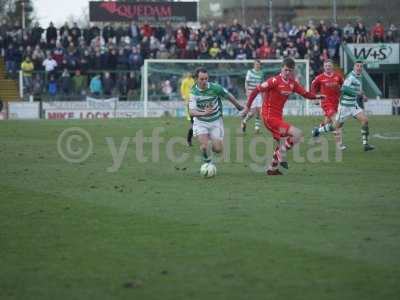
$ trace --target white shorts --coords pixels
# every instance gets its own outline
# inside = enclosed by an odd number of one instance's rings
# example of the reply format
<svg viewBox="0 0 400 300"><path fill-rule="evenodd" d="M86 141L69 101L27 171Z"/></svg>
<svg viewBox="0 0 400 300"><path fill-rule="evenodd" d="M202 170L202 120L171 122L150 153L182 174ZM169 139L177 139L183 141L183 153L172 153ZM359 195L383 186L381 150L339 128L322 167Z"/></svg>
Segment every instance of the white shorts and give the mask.
<svg viewBox="0 0 400 300"><path fill-rule="evenodd" d="M262 104L262 94L259 93L256 97L252 103L251 108L251 109L256 108L261 108Z"/></svg>
<svg viewBox="0 0 400 300"><path fill-rule="evenodd" d="M207 122L201 121L196 118L194 118L193 128L193 132L194 136L202 135L203 134L207 134L210 138L212 140L218 140L222 141L224 137L224 132L223 119L221 118L211 122Z"/></svg>
<svg viewBox="0 0 400 300"><path fill-rule="evenodd" d="M357 104L354 106L345 106L339 105L338 109L338 113L336 115L336 122L340 123L344 123L349 117L354 117L360 113L363 112L363 108L362 110Z"/></svg>

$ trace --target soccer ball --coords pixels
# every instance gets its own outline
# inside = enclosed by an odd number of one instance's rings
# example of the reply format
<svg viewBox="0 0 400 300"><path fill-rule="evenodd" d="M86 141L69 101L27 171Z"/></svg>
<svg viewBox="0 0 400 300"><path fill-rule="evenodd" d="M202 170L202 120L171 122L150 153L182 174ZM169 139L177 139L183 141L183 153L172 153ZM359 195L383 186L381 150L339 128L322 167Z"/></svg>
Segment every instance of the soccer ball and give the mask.
<svg viewBox="0 0 400 300"><path fill-rule="evenodd" d="M215 176L217 172L216 166L212 163L205 163L201 166L200 173L201 175L206 178L210 178Z"/></svg>

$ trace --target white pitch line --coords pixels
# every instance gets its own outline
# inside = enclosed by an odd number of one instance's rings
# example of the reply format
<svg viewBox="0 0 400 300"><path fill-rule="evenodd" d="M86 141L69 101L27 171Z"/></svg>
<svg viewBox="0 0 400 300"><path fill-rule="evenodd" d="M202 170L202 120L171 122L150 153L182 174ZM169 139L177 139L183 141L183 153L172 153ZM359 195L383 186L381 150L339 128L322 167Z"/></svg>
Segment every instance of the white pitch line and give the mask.
<svg viewBox="0 0 400 300"><path fill-rule="evenodd" d="M397 133L395 134L399 134L399 136L387 136L380 134L374 134L373 137L376 138L387 140L400 140L400 135L399 133Z"/></svg>

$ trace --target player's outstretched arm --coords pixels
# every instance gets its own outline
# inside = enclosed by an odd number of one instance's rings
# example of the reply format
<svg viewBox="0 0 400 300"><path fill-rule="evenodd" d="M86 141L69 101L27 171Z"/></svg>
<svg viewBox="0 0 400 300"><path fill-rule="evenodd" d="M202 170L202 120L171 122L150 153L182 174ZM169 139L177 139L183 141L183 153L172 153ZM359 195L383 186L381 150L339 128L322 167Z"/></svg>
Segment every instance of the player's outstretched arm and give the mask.
<svg viewBox="0 0 400 300"><path fill-rule="evenodd" d="M254 100L257 96L259 93L259 89L257 86L250 94L248 98L246 106L248 110L251 106Z"/></svg>
<svg viewBox="0 0 400 300"><path fill-rule="evenodd" d="M317 94L320 89L320 81L318 76L312 81L311 86L311 92L315 94Z"/></svg>
<svg viewBox="0 0 400 300"><path fill-rule="evenodd" d="M244 110L243 109L243 106L239 103L235 96L234 96L230 93L228 93L227 98L236 108L237 109L240 111Z"/></svg>
<svg viewBox="0 0 400 300"><path fill-rule="evenodd" d="M325 98L325 95L322 95L316 94L313 92L309 92L304 89L304 87L299 84L300 83L295 82L294 92L295 92L300 95L307 99L314 100L321 100Z"/></svg>

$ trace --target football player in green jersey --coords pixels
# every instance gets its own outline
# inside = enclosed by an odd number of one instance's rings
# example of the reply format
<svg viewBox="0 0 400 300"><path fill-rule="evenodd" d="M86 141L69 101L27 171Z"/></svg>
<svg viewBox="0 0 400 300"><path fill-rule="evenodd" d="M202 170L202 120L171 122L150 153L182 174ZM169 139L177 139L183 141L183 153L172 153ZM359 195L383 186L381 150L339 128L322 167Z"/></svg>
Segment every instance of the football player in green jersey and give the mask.
<svg viewBox="0 0 400 300"><path fill-rule="evenodd" d="M261 62L257 59L254 63L253 69L248 70L246 75L245 84L246 97L249 97L252 91L256 88L257 84L261 84L264 79L263 72L261 69ZM259 133L260 129L260 111L262 104L262 94L260 93L256 98L252 104L252 106L247 114L243 116L241 123L241 127L243 132L245 132L247 123L248 120L255 116L255 128L254 126L255 133Z"/></svg>
<svg viewBox="0 0 400 300"><path fill-rule="evenodd" d="M200 148L204 162L211 162L208 152L208 147L209 141L211 141L212 147L212 151L215 153L221 153L223 149L223 145L224 131L222 114L223 112L222 99L228 99L240 112L243 108L236 98L224 88L218 84L209 82L209 76L207 70L204 68L198 68L195 72L195 78L196 82L191 90L189 104L189 109L190 115L194 118L193 129L194 136L197 137L200 144Z"/></svg>
<svg viewBox="0 0 400 300"><path fill-rule="evenodd" d="M374 149L374 147L368 143L369 130L368 119L365 113L363 104L367 99L362 88L362 77L363 65L362 61L356 61L353 68L352 72L348 74L342 86L339 108L336 117L335 124L326 124L325 126L313 129L312 135L315 137L322 133L328 132L336 130L339 131L349 117L355 117L361 124L361 132L364 151L369 151ZM342 144L342 141L338 141L338 147L342 150L346 149L346 146Z"/></svg>

